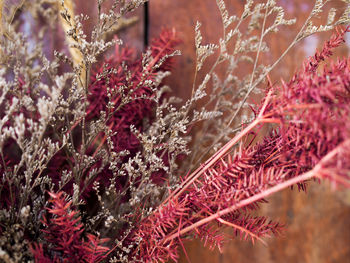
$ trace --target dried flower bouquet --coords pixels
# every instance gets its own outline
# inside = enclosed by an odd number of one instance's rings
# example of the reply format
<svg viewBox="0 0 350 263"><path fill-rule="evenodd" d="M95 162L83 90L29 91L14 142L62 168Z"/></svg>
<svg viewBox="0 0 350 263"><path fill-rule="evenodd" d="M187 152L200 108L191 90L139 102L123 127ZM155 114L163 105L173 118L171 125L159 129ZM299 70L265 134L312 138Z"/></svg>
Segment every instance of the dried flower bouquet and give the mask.
<svg viewBox="0 0 350 263"><path fill-rule="evenodd" d="M117 35L120 29L135 22L135 18L125 18L127 14L146 2L142 0L97 1L97 23L89 35L82 29L88 16L75 14L73 1L40 0L28 1L11 1L1 0L0 132L0 262L165 262L178 259L178 252L185 238L201 238L207 246L221 248L225 239L221 231L225 227L231 227L236 236L265 243L263 238L281 232L282 225L256 213L259 206L269 195L294 185L303 190L310 179L327 179L335 186L350 187L350 59L331 61L332 51L343 43L349 28L340 26L349 23L350 1L343 0L343 9L329 8L326 23L315 25L315 19L320 17L331 0L317 0L310 14L292 42L276 61L270 64L262 64L262 54L269 51L266 37L294 23L296 19L285 19L284 9L272 0L260 1L246 0L243 13L238 16L230 16L223 0L216 0L222 19L223 34L217 44L203 45L199 21L195 27L196 71L191 97L185 103L171 96L171 90L162 83L172 69L172 59L180 53L176 49L181 40L175 30L163 30L141 57L132 48L122 47ZM310 35L334 29L334 34L314 56L307 59L301 69L287 82L272 85L269 75L291 48ZM201 82L197 77L208 57L218 55ZM253 105L249 99L253 92L264 95L260 103ZM58 29L57 37L61 39L61 50L56 50L52 32ZM237 73L242 63L252 70L243 77ZM227 70L223 77L216 72L222 65Z"/></svg>

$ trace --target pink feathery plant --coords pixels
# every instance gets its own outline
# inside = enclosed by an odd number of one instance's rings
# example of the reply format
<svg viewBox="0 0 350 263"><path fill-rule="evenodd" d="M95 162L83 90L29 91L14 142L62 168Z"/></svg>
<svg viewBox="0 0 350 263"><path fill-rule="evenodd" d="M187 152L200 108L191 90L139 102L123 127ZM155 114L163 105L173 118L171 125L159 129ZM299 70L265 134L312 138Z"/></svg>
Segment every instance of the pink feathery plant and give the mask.
<svg viewBox="0 0 350 263"><path fill-rule="evenodd" d="M51 198L50 202L52 206L47 208L48 215L43 218L42 222L45 228L42 232L44 233L44 242L30 246L36 262L47 263L74 262L80 262L93 263L100 262L106 258L109 248L102 245L109 240L105 238L101 239L99 237L92 234L84 233L84 227L78 212L72 209L72 201L66 201L63 192L59 192L58 194L50 193L49 194Z"/></svg>
<svg viewBox="0 0 350 263"><path fill-rule="evenodd" d="M264 241L260 238L281 232L281 225L262 216L254 216L250 213L259 207L260 203L266 202L265 198L274 193L297 184L300 189L305 189L308 180L328 178L334 186L341 185L350 188L350 106L350 60L346 59L330 62L321 69L320 64L332 55L332 50L344 42L344 35L348 29L338 29L338 31L324 46L322 50L306 61L302 70L296 73L290 82L277 87L270 87L260 106L256 111L256 118L237 135L196 170L184 178L180 186L170 193L168 197L153 214L143 220L138 230L134 234L135 241L141 242L137 253L141 262L152 262L156 259L162 262L172 259L177 260L177 248L182 246L182 238L190 236L197 236L212 247L217 246L220 250L225 237L219 232L225 226L233 228L235 234L245 239ZM263 124L272 124L272 130L257 143L246 146L242 141L249 134L258 132Z"/></svg>

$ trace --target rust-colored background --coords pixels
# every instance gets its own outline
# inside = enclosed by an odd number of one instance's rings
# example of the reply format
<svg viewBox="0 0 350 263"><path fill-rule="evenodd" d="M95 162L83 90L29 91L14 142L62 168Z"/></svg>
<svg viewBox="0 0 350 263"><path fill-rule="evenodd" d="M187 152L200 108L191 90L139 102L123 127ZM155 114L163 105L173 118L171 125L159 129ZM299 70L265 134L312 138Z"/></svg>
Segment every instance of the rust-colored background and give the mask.
<svg viewBox="0 0 350 263"><path fill-rule="evenodd" d="M320 184L316 183L310 183L307 194L296 191L286 190L269 198L269 204L262 207L259 213L286 224L286 230L282 237L273 237L267 240L268 246L266 247L259 243L253 245L249 242L235 239L224 247L224 253L220 254L217 250L211 251L203 247L200 241L185 242L186 251L192 263L207 263L225 262L250 263L254 262L261 263L305 262L310 263L346 263L350 261L350 193L345 191L340 193L332 192L331 187L325 183ZM148 26L149 38L157 36L163 27L175 28L180 34L184 43L179 47L183 55L178 58L172 75L167 81L178 96L185 98L189 96L191 90L194 70L195 51L194 46L194 27L197 20L202 22L202 28L203 42L217 43L221 33L221 21L215 0L149 0L148 25L144 24L144 9L140 8L136 13L140 18L139 23L120 35L128 45L135 47L139 50L143 49L145 26ZM272 38L270 43L271 51L265 59L276 58L296 34L296 29L299 28L314 1L310 0L286 0L277 2L285 7L287 12L286 18L297 17L299 22L294 26L285 28ZM311 37L301 42L297 47L293 49L272 74L273 81L277 81L282 77L287 80L302 63L304 57L312 54L316 47L320 47L329 34L323 34L317 37ZM245 0L239 0L225 1L231 13L241 14ZM77 4L77 9L92 14L91 5L79 0ZM344 55L349 52L346 46L339 50L340 55ZM188 262L183 252L179 262Z"/></svg>

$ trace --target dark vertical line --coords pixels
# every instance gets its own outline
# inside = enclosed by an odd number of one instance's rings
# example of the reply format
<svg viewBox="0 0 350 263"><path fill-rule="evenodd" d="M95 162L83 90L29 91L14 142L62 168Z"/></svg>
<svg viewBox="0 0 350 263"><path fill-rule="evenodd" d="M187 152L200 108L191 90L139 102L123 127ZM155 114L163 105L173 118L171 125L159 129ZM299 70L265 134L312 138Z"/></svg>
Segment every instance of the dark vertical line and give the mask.
<svg viewBox="0 0 350 263"><path fill-rule="evenodd" d="M146 48L148 46L149 42L149 4L147 1L144 5L144 47Z"/></svg>

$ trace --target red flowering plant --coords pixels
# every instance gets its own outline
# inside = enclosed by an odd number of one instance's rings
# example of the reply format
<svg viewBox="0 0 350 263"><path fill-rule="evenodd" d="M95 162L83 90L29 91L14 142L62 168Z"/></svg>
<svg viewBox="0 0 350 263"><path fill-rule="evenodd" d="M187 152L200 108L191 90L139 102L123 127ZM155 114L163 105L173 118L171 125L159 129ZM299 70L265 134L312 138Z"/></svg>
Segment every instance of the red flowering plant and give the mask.
<svg viewBox="0 0 350 263"><path fill-rule="evenodd" d="M1 27L0 114L0 260L6 262L162 262L178 259L178 248L183 247L183 238L201 238L207 246L221 248L226 238L221 231L228 225L243 239L265 242L263 238L280 232L283 225L255 212L270 194L295 185L304 191L307 180L328 178L333 184L349 187L350 127L350 75L349 60L344 59L319 68L320 63L329 59L333 49L341 44L348 29L338 28L337 32L315 56L306 60L303 70L296 73L290 82L279 85L269 84L260 106L251 106L246 98L262 83L288 50L302 39L316 32L329 30L340 24L348 23L349 5L337 21L334 9L330 11L326 25L314 28L311 20L323 11L326 1L317 1L305 24L284 54L271 66L259 65L259 54L268 50L263 37L293 23L293 19L284 19L284 9L271 0L261 3L247 0L241 17L229 16L223 0L216 0L222 19L224 31L218 45L203 45L200 24L196 24L196 77L207 58L219 50L217 60L198 86L195 78L191 97L181 104L162 80L171 73L173 56L180 53L174 49L180 42L176 30L163 30L141 57L132 48L120 47L120 39L111 36L132 20L124 16L146 1L98 1L97 10L98 21L88 38L83 29L87 17L74 15L73 1L66 0L59 4L39 0L34 3L14 3L13 7L5 8L0 0L5 27ZM62 49L48 54L50 40L44 33L30 34L32 29L42 28L40 32L53 32L58 25L67 42ZM252 72L240 80L235 74L237 63L253 62ZM227 74L222 82L215 72L217 65L227 63ZM241 123L248 108L254 117L234 129L234 124ZM231 39L237 40L233 52L228 52ZM212 94L207 94L210 78L214 81ZM269 133L261 134L262 126L271 125ZM198 110L197 103L206 98L205 107ZM263 28L260 37L255 35L257 26ZM199 122L203 123L200 128L192 129ZM205 156L212 156L198 166ZM241 25L247 30L241 34Z"/></svg>

